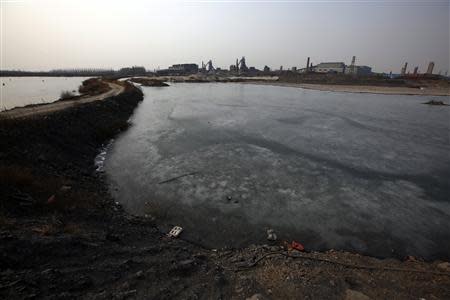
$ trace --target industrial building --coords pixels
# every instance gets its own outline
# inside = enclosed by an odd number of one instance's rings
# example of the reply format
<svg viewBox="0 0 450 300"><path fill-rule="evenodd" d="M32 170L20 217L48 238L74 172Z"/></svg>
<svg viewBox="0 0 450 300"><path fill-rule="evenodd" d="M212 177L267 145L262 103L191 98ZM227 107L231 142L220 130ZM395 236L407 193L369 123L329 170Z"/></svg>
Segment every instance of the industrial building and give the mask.
<svg viewBox="0 0 450 300"><path fill-rule="evenodd" d="M241 60L236 59L236 63L234 65L230 65L229 70L230 72L235 74L238 75L254 75L260 70L258 70L254 67L248 67L246 64L246 60L244 56L240 59Z"/></svg>
<svg viewBox="0 0 450 300"><path fill-rule="evenodd" d="M159 75L187 75L194 74L198 73L199 69L198 64L189 63L187 64L176 64L171 66L167 69L159 70L155 72Z"/></svg>
<svg viewBox="0 0 450 300"><path fill-rule="evenodd" d="M190 63L188 64L177 64L173 65L170 67L169 68L170 71L182 74L194 74L198 73L199 68L197 64Z"/></svg>
<svg viewBox="0 0 450 300"><path fill-rule="evenodd" d="M316 66L312 66L312 62L310 65L310 59L308 56L307 63L307 68L300 69L298 72L303 73L311 72L322 73L326 73L345 74L363 76L372 74L372 68L368 66L358 66L355 64L356 60L356 56L353 56L351 64L347 65L343 62L326 62L320 63Z"/></svg>
<svg viewBox="0 0 450 300"><path fill-rule="evenodd" d="M318 65L314 66L313 71L319 73L345 73L346 66L345 63L341 62L327 62L323 63L319 63Z"/></svg>
<svg viewBox="0 0 450 300"><path fill-rule="evenodd" d="M372 68L368 66L348 66L345 71L345 74L349 74L361 76L362 75L371 75L372 73Z"/></svg>

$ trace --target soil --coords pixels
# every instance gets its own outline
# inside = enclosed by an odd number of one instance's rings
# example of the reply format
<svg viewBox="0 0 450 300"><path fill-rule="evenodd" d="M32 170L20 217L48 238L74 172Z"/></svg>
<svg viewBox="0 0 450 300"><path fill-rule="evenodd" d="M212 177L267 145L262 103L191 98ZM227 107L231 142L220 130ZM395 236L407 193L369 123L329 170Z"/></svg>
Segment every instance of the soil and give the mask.
<svg viewBox="0 0 450 300"><path fill-rule="evenodd" d="M402 77L392 79L376 75L366 76L360 76L356 77L343 74L328 74L318 73L296 74L291 72L287 72L279 76L279 81L275 84L328 91L386 94L424 95L441 96L450 96L450 81L440 76Z"/></svg>
<svg viewBox="0 0 450 300"><path fill-rule="evenodd" d="M441 261L427 262L411 257L403 261L391 259L378 259L340 251L317 252L299 251L278 240L242 249L206 249L183 240L183 233L177 238L168 238L149 217L136 217L125 213L109 194L102 174L95 171L94 159L100 148L119 132L127 128L129 118L143 97L142 91L126 83L122 92L103 101L94 101L47 112L19 118L0 119L0 299L263 299L450 299L450 264Z"/></svg>

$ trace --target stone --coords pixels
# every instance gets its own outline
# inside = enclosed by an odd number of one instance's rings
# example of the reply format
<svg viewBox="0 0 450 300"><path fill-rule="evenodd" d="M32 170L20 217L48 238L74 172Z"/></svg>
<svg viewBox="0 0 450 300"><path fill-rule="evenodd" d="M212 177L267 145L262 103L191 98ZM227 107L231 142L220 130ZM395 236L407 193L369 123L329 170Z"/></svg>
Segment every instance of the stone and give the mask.
<svg viewBox="0 0 450 300"><path fill-rule="evenodd" d="M267 232L267 240L272 241L276 241L277 239L277 235L276 235L274 230L272 229L268 229Z"/></svg>
<svg viewBox="0 0 450 300"><path fill-rule="evenodd" d="M140 271L138 271L135 275L136 278L141 279L144 277L144 273L141 269Z"/></svg>
<svg viewBox="0 0 450 300"><path fill-rule="evenodd" d="M70 190L71 190L72 187L68 185L64 185L60 188L61 192L66 192Z"/></svg>
<svg viewBox="0 0 450 300"><path fill-rule="evenodd" d="M248 298L245 299L247 300L264 300L268 299L261 294L257 293L258 294L255 294Z"/></svg>
<svg viewBox="0 0 450 300"><path fill-rule="evenodd" d="M364 294L360 292L355 290L347 289L345 293L345 295L344 299L347 300L370 300L371 298Z"/></svg>
<svg viewBox="0 0 450 300"><path fill-rule="evenodd" d="M447 272L450 272L450 263L448 262L441 262L443 263L439 263L437 266L439 269Z"/></svg>

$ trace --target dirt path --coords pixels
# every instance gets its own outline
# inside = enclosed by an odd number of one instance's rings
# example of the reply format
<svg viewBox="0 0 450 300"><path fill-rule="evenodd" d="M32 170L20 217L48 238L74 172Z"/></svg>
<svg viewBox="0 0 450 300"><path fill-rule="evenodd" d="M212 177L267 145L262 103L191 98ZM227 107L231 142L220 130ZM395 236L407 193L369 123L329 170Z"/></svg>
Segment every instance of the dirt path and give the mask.
<svg viewBox="0 0 450 300"><path fill-rule="evenodd" d="M375 86L353 85L342 85L320 84L289 83L287 82L262 82L249 82L247 83L262 85L269 85L278 86L293 87L316 90L324 91L341 92L364 93L380 94L397 95L416 95L439 96L450 96L450 89L433 87L426 88L422 89L406 87L397 87Z"/></svg>
<svg viewBox="0 0 450 300"><path fill-rule="evenodd" d="M81 104L87 103L95 101L103 100L110 97L118 95L124 91L124 87L118 84L110 82L106 82L110 86L110 90L104 93L99 95L89 96L84 96L77 98L73 100L55 101L55 102L46 104L21 107L16 108L2 112L0 112L0 117L9 118L25 118L31 116L50 113L61 110Z"/></svg>

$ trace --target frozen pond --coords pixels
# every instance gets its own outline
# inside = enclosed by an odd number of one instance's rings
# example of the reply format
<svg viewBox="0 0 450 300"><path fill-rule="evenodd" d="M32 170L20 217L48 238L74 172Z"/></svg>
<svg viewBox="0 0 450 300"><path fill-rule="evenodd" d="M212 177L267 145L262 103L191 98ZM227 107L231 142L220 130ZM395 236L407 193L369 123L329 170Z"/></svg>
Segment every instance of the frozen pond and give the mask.
<svg viewBox="0 0 450 300"><path fill-rule="evenodd" d="M35 104L53 102L59 99L62 91L74 91L74 94L78 94L78 88L87 77L0 77L0 87L1 91L0 96L0 110L10 109L15 107L19 107L31 104Z"/></svg>
<svg viewBox="0 0 450 300"><path fill-rule="evenodd" d="M449 134L450 107L421 105L430 98L448 101L445 97L395 96L314 91L295 88L238 84L187 84L179 83L166 88L144 88L145 98L132 117L133 125L112 144L106 158L105 169L114 195L132 214L150 213L166 226L179 225L184 227L183 237L212 248L244 246L253 243L266 243L266 229L273 228L281 239L301 241L307 249L346 249L380 257L414 255L427 258L450 257L450 151Z"/></svg>

